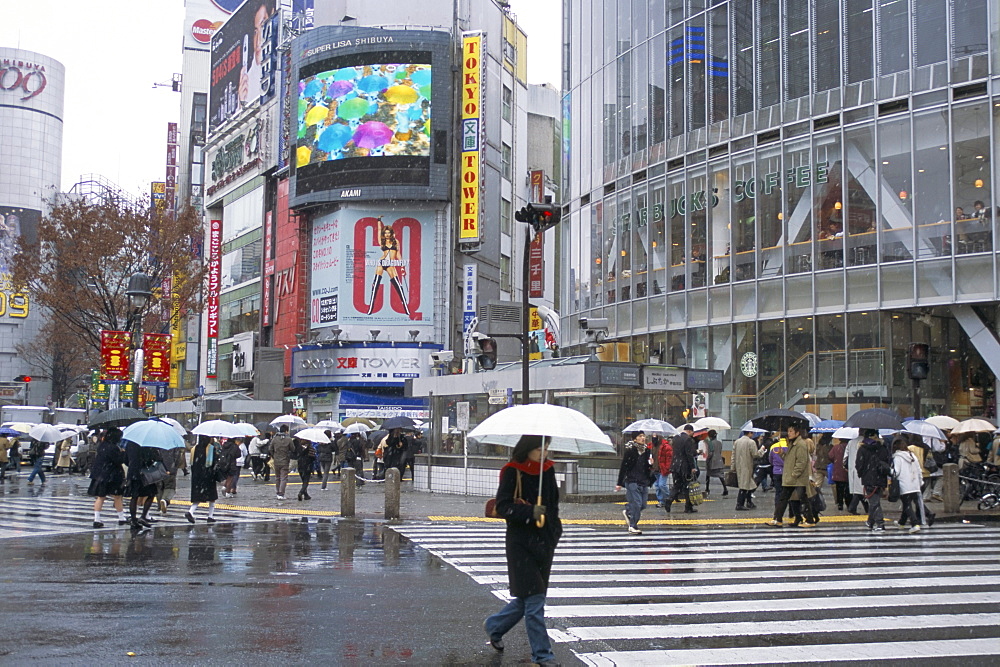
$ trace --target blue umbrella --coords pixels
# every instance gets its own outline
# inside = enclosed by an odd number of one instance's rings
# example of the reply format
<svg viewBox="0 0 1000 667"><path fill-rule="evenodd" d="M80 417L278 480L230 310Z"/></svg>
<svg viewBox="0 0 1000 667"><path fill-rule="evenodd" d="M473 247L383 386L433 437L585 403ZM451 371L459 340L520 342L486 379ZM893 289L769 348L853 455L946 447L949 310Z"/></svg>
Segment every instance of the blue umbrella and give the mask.
<svg viewBox="0 0 1000 667"><path fill-rule="evenodd" d="M142 447L152 447L167 450L185 447L184 441L177 433L172 426L164 422L153 419L135 423L125 428L121 439L133 442Z"/></svg>
<svg viewBox="0 0 1000 667"><path fill-rule="evenodd" d="M815 433L832 433L844 425L844 422L840 420L829 419L827 420L822 420L810 428L810 432Z"/></svg>
<svg viewBox="0 0 1000 667"><path fill-rule="evenodd" d="M23 434L22 433L8 427L0 427L0 436L14 437L18 436Z"/></svg>

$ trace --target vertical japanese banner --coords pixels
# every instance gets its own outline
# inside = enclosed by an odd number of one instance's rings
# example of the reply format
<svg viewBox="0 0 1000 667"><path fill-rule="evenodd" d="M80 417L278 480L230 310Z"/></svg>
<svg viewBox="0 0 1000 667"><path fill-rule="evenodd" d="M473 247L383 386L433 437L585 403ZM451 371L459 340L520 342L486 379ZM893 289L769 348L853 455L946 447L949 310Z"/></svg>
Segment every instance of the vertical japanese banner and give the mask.
<svg viewBox="0 0 1000 667"><path fill-rule="evenodd" d="M265 212L264 229L263 252L262 290L261 305L261 326L267 326L271 324L272 285L274 272L273 249L274 234L273 229L273 215L271 210Z"/></svg>
<svg viewBox="0 0 1000 667"><path fill-rule="evenodd" d="M178 123L168 122L166 165L165 198L165 207L166 213L169 217L173 217L175 210L175 201L178 142L179 137L178 128Z"/></svg>
<svg viewBox="0 0 1000 667"><path fill-rule="evenodd" d="M544 269L543 265L544 251L542 234L537 234L533 239L529 249L528 267L529 273L529 298L542 298L544 294ZM540 170L532 170L530 174L530 187L532 202L544 203L544 172Z"/></svg>
<svg viewBox="0 0 1000 667"><path fill-rule="evenodd" d="M463 336L467 335L476 316L478 305L477 291L478 287L478 270L476 264L465 264L463 272Z"/></svg>
<svg viewBox="0 0 1000 667"><path fill-rule="evenodd" d="M217 374L217 346L219 330L219 319L220 315L219 300L221 284L221 244L223 224L222 220L210 220L208 251L209 266L208 273L207 318L207 327L208 349L206 357L206 377L215 378Z"/></svg>
<svg viewBox="0 0 1000 667"><path fill-rule="evenodd" d="M131 346L131 336L129 332L101 330L101 368L100 377L105 384L125 384L129 383Z"/></svg>
<svg viewBox="0 0 1000 667"><path fill-rule="evenodd" d="M482 83L483 63L482 53L483 37L481 32L463 33L463 63L461 153L461 165L460 174L461 184L459 241L463 243L478 243L481 237L479 207L479 197L481 186L481 172L480 168L481 154L483 87Z"/></svg>
<svg viewBox="0 0 1000 667"><path fill-rule="evenodd" d="M540 316L536 307L529 307L529 360L538 360L542 359L542 355L541 350L544 344L544 324Z"/></svg>
<svg viewBox="0 0 1000 667"><path fill-rule="evenodd" d="M142 381L146 384L168 384L170 380L170 362L171 336L168 334L146 333L143 337L144 363Z"/></svg>

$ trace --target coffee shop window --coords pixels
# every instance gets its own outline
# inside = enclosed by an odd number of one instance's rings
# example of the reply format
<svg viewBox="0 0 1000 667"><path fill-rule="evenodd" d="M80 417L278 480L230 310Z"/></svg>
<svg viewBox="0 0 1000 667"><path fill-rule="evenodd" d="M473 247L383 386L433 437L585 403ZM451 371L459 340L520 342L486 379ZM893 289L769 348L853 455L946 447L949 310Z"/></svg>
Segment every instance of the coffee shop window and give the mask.
<svg viewBox="0 0 1000 667"><path fill-rule="evenodd" d="M988 204L991 200L990 135L991 114L986 103L953 107L952 113L953 131L953 184L955 205L963 210L955 216L955 254L979 253L991 251L993 247L992 218Z"/></svg>

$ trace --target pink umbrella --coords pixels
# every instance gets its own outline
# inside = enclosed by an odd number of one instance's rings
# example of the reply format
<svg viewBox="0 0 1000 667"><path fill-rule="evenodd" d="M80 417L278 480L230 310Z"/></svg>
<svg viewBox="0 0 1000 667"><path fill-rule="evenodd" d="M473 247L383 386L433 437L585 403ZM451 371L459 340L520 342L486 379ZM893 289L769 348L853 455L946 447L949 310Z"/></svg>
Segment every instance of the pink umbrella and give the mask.
<svg viewBox="0 0 1000 667"><path fill-rule="evenodd" d="M353 137L354 143L357 147L369 149L377 148L390 142L394 134L391 128L381 122L375 121L369 121L360 125L355 132Z"/></svg>

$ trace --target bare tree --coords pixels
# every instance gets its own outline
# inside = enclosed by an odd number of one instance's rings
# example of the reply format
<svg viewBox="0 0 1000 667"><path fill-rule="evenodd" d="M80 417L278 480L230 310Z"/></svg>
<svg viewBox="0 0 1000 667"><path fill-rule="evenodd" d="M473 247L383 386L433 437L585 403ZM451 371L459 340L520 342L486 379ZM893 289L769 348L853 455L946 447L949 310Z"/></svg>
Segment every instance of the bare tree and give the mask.
<svg viewBox="0 0 1000 667"><path fill-rule="evenodd" d="M58 328L60 341L65 335L79 342L78 349L89 359L98 359L101 329L123 330L129 319L129 304L125 293L131 275L140 271L149 275L155 287L169 279L172 283L172 303L162 303L163 295L156 293L140 316L146 318L166 307L179 307L182 312L197 306L206 272L200 253L203 235L200 217L191 209L182 210L175 218L168 218L143 203L135 204L122 198L108 197L96 202L79 198L60 203L40 222L36 242L22 236L11 263L13 284L28 290L33 301L51 311L52 325ZM152 331L161 327L160 319L147 318Z"/></svg>
<svg viewBox="0 0 1000 667"><path fill-rule="evenodd" d="M37 375L46 375L51 381L52 401L61 407L79 384L90 382L90 370L99 366L99 357L95 351L83 345L80 339L67 333L53 319L46 323L38 336L34 339L16 346L17 354L34 369Z"/></svg>

